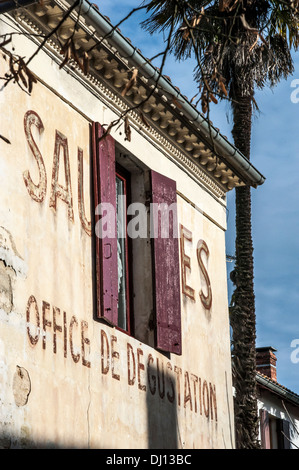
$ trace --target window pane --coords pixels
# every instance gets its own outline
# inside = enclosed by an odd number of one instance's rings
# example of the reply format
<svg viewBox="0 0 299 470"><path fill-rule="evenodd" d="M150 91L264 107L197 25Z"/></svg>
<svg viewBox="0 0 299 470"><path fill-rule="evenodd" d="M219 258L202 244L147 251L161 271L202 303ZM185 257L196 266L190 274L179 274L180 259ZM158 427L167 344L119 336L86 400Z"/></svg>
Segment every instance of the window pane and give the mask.
<svg viewBox="0 0 299 470"><path fill-rule="evenodd" d="M118 260L118 326L124 330L128 330L127 319L127 295L126 288L127 284L126 259L126 222L125 181L118 176L116 176L117 213L117 234L118 238L117 242Z"/></svg>

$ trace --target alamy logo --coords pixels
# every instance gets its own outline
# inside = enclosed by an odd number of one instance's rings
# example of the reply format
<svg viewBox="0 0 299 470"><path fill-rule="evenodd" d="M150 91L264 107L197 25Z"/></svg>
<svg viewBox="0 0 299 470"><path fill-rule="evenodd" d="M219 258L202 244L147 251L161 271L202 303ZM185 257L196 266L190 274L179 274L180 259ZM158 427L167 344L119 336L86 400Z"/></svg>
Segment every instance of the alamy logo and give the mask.
<svg viewBox="0 0 299 470"><path fill-rule="evenodd" d="M299 101L299 79L293 79L290 86L296 90L292 91L291 96L290 98L292 103L297 104Z"/></svg>
<svg viewBox="0 0 299 470"><path fill-rule="evenodd" d="M96 206L95 210L95 214L102 217L96 222L95 229L95 233L98 238L124 238L127 236L133 239L140 238L147 238L148 234L152 238L178 238L177 221L177 203L170 204L164 203L151 203L149 209L148 215L148 208L142 203L131 203L126 210L125 196L118 196L118 203L116 209L112 203L101 203ZM129 215L131 218L127 221Z"/></svg>
<svg viewBox="0 0 299 470"><path fill-rule="evenodd" d="M290 348L295 348L292 352L290 358L291 358L291 362L295 364L299 362L299 339L293 339L290 346L292 347Z"/></svg>

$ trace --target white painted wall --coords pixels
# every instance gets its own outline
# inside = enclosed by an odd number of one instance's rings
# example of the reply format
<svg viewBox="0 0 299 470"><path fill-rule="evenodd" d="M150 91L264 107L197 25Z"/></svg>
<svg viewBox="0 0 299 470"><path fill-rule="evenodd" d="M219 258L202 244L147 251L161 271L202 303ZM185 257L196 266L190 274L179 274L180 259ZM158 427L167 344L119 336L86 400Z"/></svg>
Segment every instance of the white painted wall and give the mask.
<svg viewBox="0 0 299 470"><path fill-rule="evenodd" d="M269 414L270 421L271 423L271 418L277 418L285 420L290 423L290 443L292 449L299 449L299 409L290 403L286 400L274 395L275 394L265 391L261 391L260 396L258 400L258 412L262 409L266 410ZM275 426L274 420L273 419L272 428L273 444L274 448L277 448L277 441L276 437L277 433ZM259 437L261 440L261 429L259 433Z"/></svg>

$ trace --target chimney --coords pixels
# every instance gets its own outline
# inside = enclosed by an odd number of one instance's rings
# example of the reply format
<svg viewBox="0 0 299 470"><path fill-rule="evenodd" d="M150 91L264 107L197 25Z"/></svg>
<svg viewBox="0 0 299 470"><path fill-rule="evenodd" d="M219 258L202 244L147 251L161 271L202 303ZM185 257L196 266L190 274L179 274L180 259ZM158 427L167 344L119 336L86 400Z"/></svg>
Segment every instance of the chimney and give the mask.
<svg viewBox="0 0 299 470"><path fill-rule="evenodd" d="M276 363L277 359L275 353L277 350L270 346L271 347L266 347L256 348L256 365L257 371L266 376L267 376L276 382L277 381L276 368Z"/></svg>

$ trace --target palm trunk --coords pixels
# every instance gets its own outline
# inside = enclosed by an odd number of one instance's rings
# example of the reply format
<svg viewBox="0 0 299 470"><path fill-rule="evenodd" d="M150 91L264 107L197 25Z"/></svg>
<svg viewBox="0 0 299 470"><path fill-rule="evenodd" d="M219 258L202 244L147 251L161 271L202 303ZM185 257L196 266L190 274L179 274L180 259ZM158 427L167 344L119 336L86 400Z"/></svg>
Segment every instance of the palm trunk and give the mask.
<svg viewBox="0 0 299 470"><path fill-rule="evenodd" d="M234 272L234 280L235 288L231 312L231 322L233 338L233 361L235 397L236 448L258 448L258 428L256 382L256 353L255 349L256 329L254 284L253 251L251 220L251 189L248 185L236 189L236 262ZM250 95L245 97L236 92L233 107L234 124L232 133L236 147L249 159L250 154L252 107Z"/></svg>

